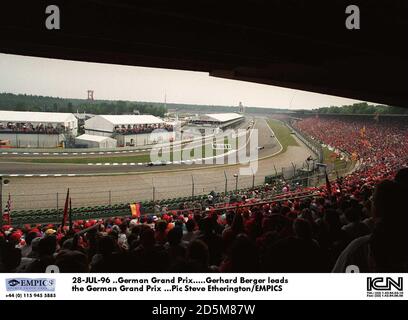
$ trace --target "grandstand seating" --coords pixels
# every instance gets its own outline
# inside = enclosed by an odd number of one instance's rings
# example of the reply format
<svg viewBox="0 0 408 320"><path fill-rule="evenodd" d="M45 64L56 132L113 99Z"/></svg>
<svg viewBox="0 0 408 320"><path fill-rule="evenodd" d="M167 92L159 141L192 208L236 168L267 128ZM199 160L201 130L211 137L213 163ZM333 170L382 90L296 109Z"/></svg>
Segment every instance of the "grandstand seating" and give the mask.
<svg viewBox="0 0 408 320"><path fill-rule="evenodd" d="M344 272L349 263L357 265L361 272L408 272L408 208L405 194L408 189L408 124L401 119L381 120L364 118L350 120L339 117L328 118L306 118L292 124L299 130L320 142L356 155L360 160L361 166L350 174L314 187L289 186L285 193L269 185L222 193L185 197L140 203L148 215L135 219L130 218L129 203L73 209L74 230L59 227L63 210L31 210L12 213L13 226L3 226L0 236L0 271L21 271L44 272L44 261L52 261L60 267L62 272L162 272L166 271L185 272L204 272L217 270L223 272L325 272L329 271ZM90 262L86 266L63 260L58 252L75 249ZM80 237L81 243L65 241L73 237ZM38 248L32 244L33 237L43 244ZM17 249L21 254L14 254Z"/></svg>

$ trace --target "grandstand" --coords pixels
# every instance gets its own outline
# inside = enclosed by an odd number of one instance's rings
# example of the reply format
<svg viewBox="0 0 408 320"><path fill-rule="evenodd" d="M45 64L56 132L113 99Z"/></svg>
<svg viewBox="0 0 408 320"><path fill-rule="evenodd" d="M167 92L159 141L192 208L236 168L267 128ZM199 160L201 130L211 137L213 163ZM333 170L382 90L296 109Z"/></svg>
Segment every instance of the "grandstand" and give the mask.
<svg viewBox="0 0 408 320"><path fill-rule="evenodd" d="M78 127L78 122L74 114L70 113L33 112L21 111L0 111L0 140L9 140L12 147L24 148L22 147L42 148L62 146L70 137L76 136Z"/></svg>
<svg viewBox="0 0 408 320"><path fill-rule="evenodd" d="M3 225L0 239L2 246L0 267L2 271L43 272L47 262L57 264L63 272L214 272L344 272L349 264L357 265L361 272L408 272L408 209L405 194L408 189L408 123L403 119L388 121L364 117L347 121L339 117L331 116L323 118L307 117L293 121L292 126L317 142L350 153L356 153L360 166L345 176L333 177L315 185L310 185L279 177L267 184L234 191L139 203L141 209L131 217L129 203L73 209L72 226L59 227L63 209L56 210L14 212L10 225ZM82 257L85 264L69 264L62 257L73 250Z"/></svg>
<svg viewBox="0 0 408 320"><path fill-rule="evenodd" d="M243 122L245 118L242 114L232 113L219 113L215 114L208 114L198 115L189 121L188 126L199 130L203 132L206 131L207 133L212 130L216 132L219 128L220 129L224 130L228 128L232 128Z"/></svg>
<svg viewBox="0 0 408 320"><path fill-rule="evenodd" d="M154 116L150 115L97 115L85 121L85 133L89 135L111 137L117 140L117 144L121 147L126 146L140 146L152 144L159 142L168 142L172 139L174 139L173 126ZM158 129L162 132L157 132Z"/></svg>

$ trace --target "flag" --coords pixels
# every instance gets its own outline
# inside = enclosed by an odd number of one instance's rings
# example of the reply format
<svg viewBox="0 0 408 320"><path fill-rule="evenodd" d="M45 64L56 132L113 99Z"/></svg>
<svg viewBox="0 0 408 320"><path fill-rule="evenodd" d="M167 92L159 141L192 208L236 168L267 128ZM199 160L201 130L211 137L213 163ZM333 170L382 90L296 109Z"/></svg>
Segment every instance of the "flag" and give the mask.
<svg viewBox="0 0 408 320"><path fill-rule="evenodd" d="M133 203L135 204L131 204L130 206L132 218L139 218L141 214L141 210L140 210L141 208L140 203Z"/></svg>
<svg viewBox="0 0 408 320"><path fill-rule="evenodd" d="M342 183L343 181L341 177L337 177L337 183L338 189L340 194L342 194Z"/></svg>
<svg viewBox="0 0 408 320"><path fill-rule="evenodd" d="M63 217L61 225L61 232L62 230L65 225L68 215L69 198L69 189L68 187L65 203L64 208Z"/></svg>
<svg viewBox="0 0 408 320"><path fill-rule="evenodd" d="M3 220L6 224L11 225L11 214L10 216L11 208L11 196L9 192L8 199L6 206L6 212L3 213Z"/></svg>
<svg viewBox="0 0 408 320"><path fill-rule="evenodd" d="M72 205L71 196L69 199L69 229L71 232L73 224L72 219Z"/></svg>
<svg viewBox="0 0 408 320"><path fill-rule="evenodd" d="M361 138L364 138L366 133L366 128L364 125L363 128L360 129L360 134Z"/></svg>
<svg viewBox="0 0 408 320"><path fill-rule="evenodd" d="M327 172L326 171L326 188L329 195L333 194L332 193L331 185L328 177Z"/></svg>

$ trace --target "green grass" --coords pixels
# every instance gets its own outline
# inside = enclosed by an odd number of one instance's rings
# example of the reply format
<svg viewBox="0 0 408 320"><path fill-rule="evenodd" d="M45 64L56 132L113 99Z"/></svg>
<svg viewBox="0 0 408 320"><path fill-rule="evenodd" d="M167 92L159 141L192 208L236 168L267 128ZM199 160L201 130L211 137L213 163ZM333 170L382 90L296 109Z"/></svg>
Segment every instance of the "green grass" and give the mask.
<svg viewBox="0 0 408 320"><path fill-rule="evenodd" d="M116 163L146 162L150 161L150 156L147 154L143 155L132 156L112 157L106 157L78 158L41 158L19 159L13 159L13 161L18 162L41 163L69 164L77 164L98 163L102 163L109 162L113 163L118 162Z"/></svg>
<svg viewBox="0 0 408 320"><path fill-rule="evenodd" d="M281 152L285 152L286 151L288 146L298 146L297 142L291 133L290 129L287 127L281 122L277 120L271 119L267 121L267 122L270 127L273 131L275 135L275 136L279 141L281 143L282 147L283 148Z"/></svg>

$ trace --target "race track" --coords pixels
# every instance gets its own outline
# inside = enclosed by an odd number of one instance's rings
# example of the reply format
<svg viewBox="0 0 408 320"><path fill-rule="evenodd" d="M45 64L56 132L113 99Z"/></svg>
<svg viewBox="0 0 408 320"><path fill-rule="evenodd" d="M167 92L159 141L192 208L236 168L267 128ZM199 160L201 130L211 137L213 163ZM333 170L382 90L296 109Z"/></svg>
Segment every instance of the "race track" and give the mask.
<svg viewBox="0 0 408 320"><path fill-rule="evenodd" d="M254 127L258 130L258 137L259 145L265 147L258 151L258 168L254 175L244 176L240 175L237 181L233 174L239 174L239 169L248 165L226 165L176 164L154 167L121 165L111 166L94 166L78 164L40 164L8 162L0 162L0 173L8 176L9 184L3 187L3 204L9 192L12 198L14 209L47 208L62 208L67 187L69 187L74 207L100 205L155 199L163 199L196 194L206 194L213 190L222 192L225 188L226 182L224 171L227 178L227 190L234 190L238 181L238 188L247 187L263 183L265 175L274 174L275 167L280 172L282 167L289 168L292 162L296 164L302 162L311 154L310 150L297 139L299 146L289 146L285 153L279 153L281 146L272 133L264 118L258 118ZM40 177L26 177L13 175L45 175Z"/></svg>

